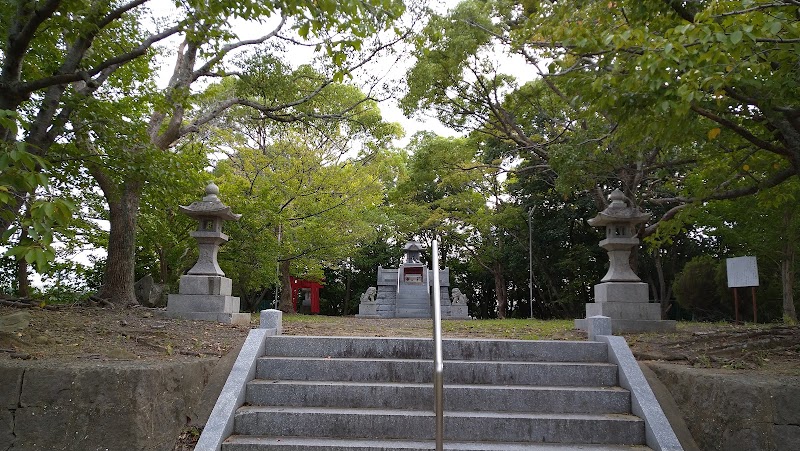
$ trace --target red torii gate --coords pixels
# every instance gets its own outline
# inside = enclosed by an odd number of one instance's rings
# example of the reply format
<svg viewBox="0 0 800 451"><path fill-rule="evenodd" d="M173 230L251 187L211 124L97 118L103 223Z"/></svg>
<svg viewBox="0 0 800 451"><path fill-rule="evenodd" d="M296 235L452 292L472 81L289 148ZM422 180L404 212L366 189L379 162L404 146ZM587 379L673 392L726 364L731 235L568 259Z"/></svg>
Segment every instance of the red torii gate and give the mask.
<svg viewBox="0 0 800 451"><path fill-rule="evenodd" d="M297 312L298 297L300 289L310 289L311 295L311 314L319 314L320 310L319 297L319 291L323 283L299 279L290 276L290 281L292 294L293 310Z"/></svg>

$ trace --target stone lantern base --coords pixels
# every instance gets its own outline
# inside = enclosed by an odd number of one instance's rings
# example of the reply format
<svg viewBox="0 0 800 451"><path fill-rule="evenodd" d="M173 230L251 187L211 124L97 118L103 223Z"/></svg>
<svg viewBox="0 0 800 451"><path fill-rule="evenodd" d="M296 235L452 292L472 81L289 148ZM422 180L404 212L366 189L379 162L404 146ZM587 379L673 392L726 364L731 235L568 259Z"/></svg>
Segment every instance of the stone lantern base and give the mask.
<svg viewBox="0 0 800 451"><path fill-rule="evenodd" d="M243 325L249 325L251 317L249 313L240 313L240 298L231 296L232 288L232 282L230 278L210 275L185 275L180 278L179 294L172 294L168 296L167 317L196 320L215 321L228 324Z"/></svg>
<svg viewBox="0 0 800 451"><path fill-rule="evenodd" d="M660 304L648 302L648 284L641 282L606 282L595 285L595 303L586 303L586 317L599 316L605 316L611 318L612 333L651 332L674 331L676 327L676 322L669 320L661 320ZM587 319L575 319L575 329L588 330Z"/></svg>

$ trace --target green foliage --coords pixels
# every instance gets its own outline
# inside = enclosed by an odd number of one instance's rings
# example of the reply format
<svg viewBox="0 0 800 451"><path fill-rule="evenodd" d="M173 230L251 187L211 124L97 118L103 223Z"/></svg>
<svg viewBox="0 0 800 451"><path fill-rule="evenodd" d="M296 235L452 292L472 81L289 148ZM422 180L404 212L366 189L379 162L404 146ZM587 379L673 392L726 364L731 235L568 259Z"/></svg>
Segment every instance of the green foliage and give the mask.
<svg viewBox="0 0 800 451"><path fill-rule="evenodd" d="M36 264L41 272L55 257L51 244L56 233L64 235L70 214L76 210L68 199L93 199L89 214L97 212L92 192L97 187L86 179L94 175L111 205L125 195L138 202L142 184L146 198L143 208L145 233L151 235L140 240L143 251L162 254L157 259L179 260L176 239L167 245L153 232L167 217L149 209L159 200L177 200L172 180L196 181L197 167L205 157L189 162L176 152L164 151L190 132L193 124L183 121L208 112L193 84L202 77L226 74L225 57L231 51L254 42L240 42L234 24L241 20L264 22L268 17L280 15L305 38L315 38L328 55L329 75L341 80L347 72L349 58L369 36L388 30L406 8L401 0L331 1L286 0L278 2L176 1L168 17L153 17L148 2L76 1L43 4L17 0L0 4L0 50L4 62L0 76L0 103L11 110L0 113L0 134L2 138L0 204L4 236L1 244L13 244L8 254ZM165 90L156 89L155 55L169 52L152 47L164 38L178 33L186 40L178 50L181 66ZM154 271L152 263L140 262L139 272ZM17 130L16 121L31 123L24 133ZM85 220L79 226L91 227Z"/></svg>
<svg viewBox="0 0 800 451"><path fill-rule="evenodd" d="M200 198L210 176L205 169L209 164L207 154L210 150L201 143L194 140L188 140L169 152L158 152L152 164L157 169L143 190L137 223L138 231L137 238L136 280L149 273L159 283L164 283L176 288L179 277L193 265L196 260L196 241L188 234L197 227L196 221L179 212L178 205L188 205Z"/></svg>
<svg viewBox="0 0 800 451"><path fill-rule="evenodd" d="M646 117L663 131L655 136L649 127L642 128L637 136L681 145L679 158L696 158L699 163L686 180L685 191L694 197L713 197L723 191L753 185L753 179L768 180L789 166L796 166L797 154L789 150L797 145L796 127L791 125L791 117L800 107L796 68L800 46L800 27L796 19L796 5L748 1L685 3L678 2L560 2L532 17L523 28L513 31L520 36L547 36L552 44L542 55L555 58L550 68L551 73L563 73L566 89L586 108L598 114L612 115L623 123Z"/></svg>
<svg viewBox="0 0 800 451"><path fill-rule="evenodd" d="M29 264L35 264L40 272L46 270L49 264L55 257L55 251L52 245L55 233L66 228L71 220L75 206L67 200L53 196L48 175L49 165L44 159L27 151L24 142L0 144L3 148L0 159L0 208L0 215L11 225L2 235L0 245L9 246L4 255L13 257L18 260L24 260ZM12 111L2 110L0 114L1 127L12 133L17 133L17 117ZM16 205L24 205L25 215L14 215Z"/></svg>
<svg viewBox="0 0 800 451"><path fill-rule="evenodd" d="M375 102L366 98L357 88L339 83L327 83L322 75L307 65L293 69L271 54L255 53L242 62L248 74L233 86L221 85L216 90L222 95L229 89L246 98L265 104L287 104L307 94L313 94L286 112L267 113L262 118L243 108L232 108L213 139L228 156L216 165L215 174L226 203L243 215L241 221L228 227L232 242L220 253L220 263L226 272L232 274L243 296L256 303L276 280L277 261L291 261L291 275L313 279L322 279L324 268L332 268L354 253L358 244L372 240L384 218L379 206L384 196L384 184L393 180L398 159L387 147L400 131L397 125L384 122ZM287 122L282 121L280 114L287 114Z"/></svg>
<svg viewBox="0 0 800 451"><path fill-rule="evenodd" d="M673 289L678 304L683 308L692 312L694 318L698 320L720 320L723 314L728 312L729 308L723 305L721 294L724 290L725 265L720 263L718 259L708 256L697 256L687 263L674 282Z"/></svg>

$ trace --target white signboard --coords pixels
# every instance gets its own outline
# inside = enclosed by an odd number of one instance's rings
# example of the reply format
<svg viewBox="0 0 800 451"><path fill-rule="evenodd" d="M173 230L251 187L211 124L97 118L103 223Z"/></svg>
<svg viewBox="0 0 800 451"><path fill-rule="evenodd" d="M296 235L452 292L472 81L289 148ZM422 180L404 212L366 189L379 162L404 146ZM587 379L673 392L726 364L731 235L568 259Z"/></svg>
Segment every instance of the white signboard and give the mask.
<svg viewBox="0 0 800 451"><path fill-rule="evenodd" d="M743 257L728 258L726 262L727 266L727 282L729 288L742 287L754 287L759 286L759 280L756 257L752 256L747 256Z"/></svg>

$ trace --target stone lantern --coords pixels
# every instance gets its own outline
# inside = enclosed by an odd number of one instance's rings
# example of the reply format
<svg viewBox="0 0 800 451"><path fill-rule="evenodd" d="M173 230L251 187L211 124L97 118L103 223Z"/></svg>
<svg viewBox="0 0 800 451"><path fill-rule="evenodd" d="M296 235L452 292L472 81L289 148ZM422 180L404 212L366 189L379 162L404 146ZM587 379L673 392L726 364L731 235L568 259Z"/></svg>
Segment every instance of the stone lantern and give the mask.
<svg viewBox="0 0 800 451"><path fill-rule="evenodd" d="M631 252L638 248L639 242L635 232L637 226L647 221L651 215L641 212L620 190L616 189L609 196L609 206L593 218L588 220L589 225L606 228L606 238L598 243L609 254L609 268L601 283L594 286L595 303L586 303L586 317L603 316L611 318L612 331L617 333L622 332L636 332L674 330L675 321L662 321L660 305L656 303L650 303L648 286L631 269L629 260ZM587 324L585 319L577 319L576 328L586 330Z"/></svg>
<svg viewBox="0 0 800 451"><path fill-rule="evenodd" d="M206 194L201 201L197 201L188 206L180 206L180 211L198 221L198 228L190 234L198 242L198 260L188 273L180 278L179 294L170 294L168 298L167 311L168 316L200 320L207 320L238 324L250 324L250 314L239 312L240 304L239 297L232 297L232 280L226 277L218 264L217 257L220 245L228 241L229 237L221 231L224 220L239 220L241 215L232 213L231 208L223 204L218 196L220 189L213 183L209 183L204 190Z"/></svg>
<svg viewBox="0 0 800 451"><path fill-rule="evenodd" d="M609 197L610 205L595 217L588 220L589 224L595 227L606 227L606 238L598 244L608 252L610 263L608 272L601 280L601 282L641 282L640 278L632 271L629 261L631 251L639 246L639 240L635 235L636 226L645 222L650 218L650 214L644 213L637 208L629 205L629 201L619 189L615 189Z"/></svg>
<svg viewBox="0 0 800 451"><path fill-rule="evenodd" d="M222 232L223 221L228 220L238 221L242 215L232 213L230 207L223 204L218 197L219 189L214 183L209 183L205 190L206 195L201 201L197 201L188 206L179 206L181 212L197 220L198 224L197 230L189 234L198 242L199 253L197 263L188 271L188 275L200 275L225 276L218 264L217 257L220 245L228 241L229 237Z"/></svg>

